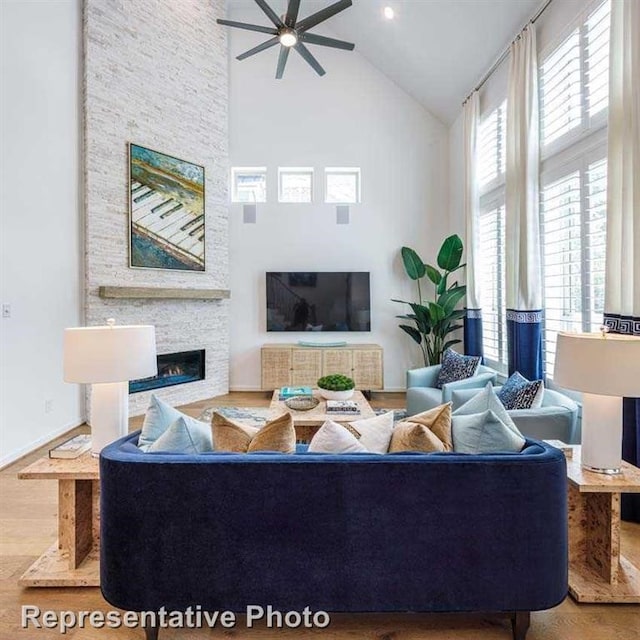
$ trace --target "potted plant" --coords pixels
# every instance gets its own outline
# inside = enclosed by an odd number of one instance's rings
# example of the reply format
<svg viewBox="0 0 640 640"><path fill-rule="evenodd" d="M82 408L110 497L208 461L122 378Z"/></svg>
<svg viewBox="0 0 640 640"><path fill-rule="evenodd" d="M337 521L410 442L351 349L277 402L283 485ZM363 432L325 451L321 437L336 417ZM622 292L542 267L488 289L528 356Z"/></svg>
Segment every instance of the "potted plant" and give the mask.
<svg viewBox="0 0 640 640"><path fill-rule="evenodd" d="M355 386L354 380L349 377L341 374L332 374L320 378L317 383L321 396L326 400L346 400L352 397Z"/></svg>
<svg viewBox="0 0 640 640"><path fill-rule="evenodd" d="M459 236L453 235L444 240L437 257L437 265L442 271L424 262L414 250L403 246L401 252L405 271L410 279L417 283L417 301L413 302L398 300L392 301L409 305L411 313L395 317L411 321L414 325L400 324L399 327L413 339L421 348L425 366L440 364L444 351L455 344L460 343L460 339L452 339L451 334L463 327L458 321L465 317L465 309L456 308L466 295L466 286L460 285L457 280L452 282L452 274L466 266L461 262L463 251L463 243ZM424 300L421 282L425 277L435 286L433 301Z"/></svg>

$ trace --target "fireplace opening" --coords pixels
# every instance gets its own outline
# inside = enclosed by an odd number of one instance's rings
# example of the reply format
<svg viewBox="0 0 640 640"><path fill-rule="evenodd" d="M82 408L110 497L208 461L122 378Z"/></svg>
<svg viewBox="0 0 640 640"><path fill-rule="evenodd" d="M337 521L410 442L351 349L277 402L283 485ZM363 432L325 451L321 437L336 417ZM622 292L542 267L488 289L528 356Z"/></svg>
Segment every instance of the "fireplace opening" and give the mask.
<svg viewBox="0 0 640 640"><path fill-rule="evenodd" d="M154 389L178 385L205 379L205 350L190 351L158 355L157 360L158 375L147 378L129 381L129 393L133 394Z"/></svg>

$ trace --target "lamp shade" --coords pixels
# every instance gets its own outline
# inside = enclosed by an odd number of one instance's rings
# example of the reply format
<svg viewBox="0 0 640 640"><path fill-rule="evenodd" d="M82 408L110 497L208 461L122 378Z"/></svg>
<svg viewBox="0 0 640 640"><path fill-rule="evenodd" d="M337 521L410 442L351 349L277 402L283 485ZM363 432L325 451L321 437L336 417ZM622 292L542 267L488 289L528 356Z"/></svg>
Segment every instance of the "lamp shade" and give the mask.
<svg viewBox="0 0 640 640"><path fill-rule="evenodd" d="M560 332L557 337L554 376L554 382L563 387L592 394L625 397L640 397L640 337L616 334L585 333L581 334L565 333Z"/></svg>
<svg viewBox="0 0 640 640"><path fill-rule="evenodd" d="M128 381L151 376L157 374L155 327L146 325L134 326L116 326L111 324L106 326L73 328L66 329L64 335L64 378L65 382L88 383L107 383Z"/></svg>

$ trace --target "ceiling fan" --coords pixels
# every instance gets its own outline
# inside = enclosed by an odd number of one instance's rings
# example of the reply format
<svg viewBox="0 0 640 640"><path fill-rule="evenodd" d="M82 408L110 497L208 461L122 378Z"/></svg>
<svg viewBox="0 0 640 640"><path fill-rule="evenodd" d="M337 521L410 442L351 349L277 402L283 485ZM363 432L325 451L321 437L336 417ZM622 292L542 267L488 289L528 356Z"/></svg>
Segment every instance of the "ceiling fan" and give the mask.
<svg viewBox="0 0 640 640"><path fill-rule="evenodd" d="M269 27L222 19L216 20L220 24L246 30L269 34L274 37L236 57L240 61L280 43L281 46L277 64L276 79L282 79L291 47L295 49L308 64L322 77L326 72L306 46L305 43L352 51L356 45L348 42L310 33L307 32L312 28L352 5L352 0L341 0L301 20L298 20L300 0L289 0L286 13L282 17L278 16L264 0L254 0L275 26Z"/></svg>

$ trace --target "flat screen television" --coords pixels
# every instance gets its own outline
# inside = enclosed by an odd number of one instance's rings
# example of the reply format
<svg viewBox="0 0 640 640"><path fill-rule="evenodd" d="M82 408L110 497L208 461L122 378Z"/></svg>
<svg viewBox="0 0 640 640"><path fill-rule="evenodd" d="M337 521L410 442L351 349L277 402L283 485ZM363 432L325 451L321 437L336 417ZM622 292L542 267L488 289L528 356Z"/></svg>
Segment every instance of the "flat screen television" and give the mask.
<svg viewBox="0 0 640 640"><path fill-rule="evenodd" d="M370 280L368 272L266 272L267 331L329 331L334 332L371 331L370 312Z"/></svg>

